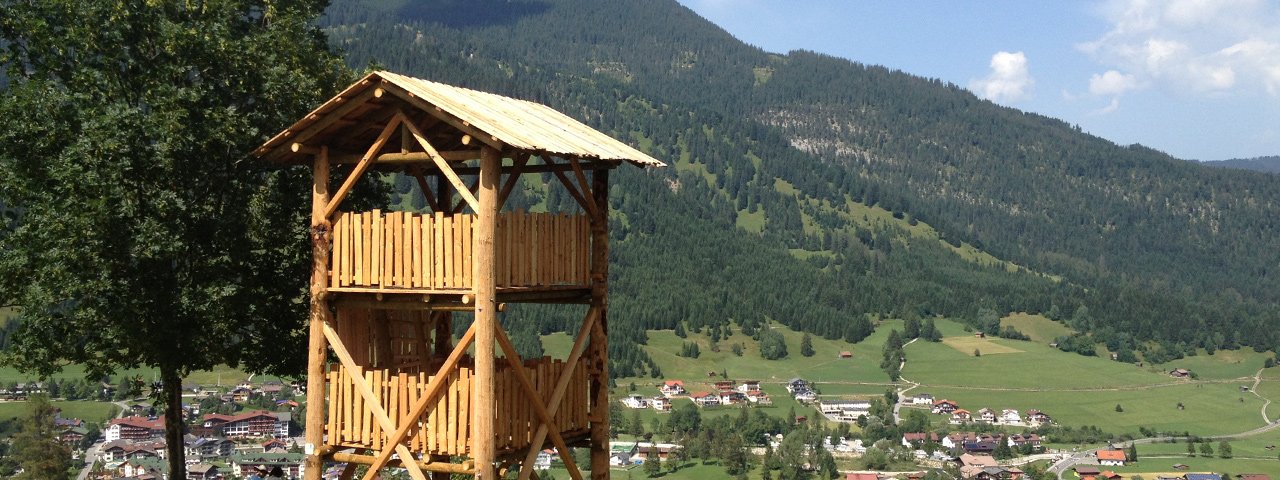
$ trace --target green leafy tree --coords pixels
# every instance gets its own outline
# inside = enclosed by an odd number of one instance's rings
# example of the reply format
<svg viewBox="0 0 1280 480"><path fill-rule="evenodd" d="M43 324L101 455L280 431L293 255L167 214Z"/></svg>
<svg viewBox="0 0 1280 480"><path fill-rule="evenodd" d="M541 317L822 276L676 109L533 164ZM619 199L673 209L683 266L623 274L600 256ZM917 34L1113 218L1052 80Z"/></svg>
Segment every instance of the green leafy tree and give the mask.
<svg viewBox="0 0 1280 480"><path fill-rule="evenodd" d="M53 407L46 395L37 393L29 398L29 412L23 421L19 431L12 440L13 454L23 471L16 478L20 480L55 480L69 478L68 472L71 465L71 454L70 449L56 440L57 432L55 421L57 409Z"/></svg>
<svg viewBox="0 0 1280 480"><path fill-rule="evenodd" d="M645 472L648 476L653 477L659 474L661 470L661 463L659 450L656 445L650 445L648 448L643 468Z"/></svg>
<svg viewBox="0 0 1280 480"><path fill-rule="evenodd" d="M1201 443L1199 449L1201 456L1208 457L1212 457L1214 453L1214 450L1208 441L1203 443Z"/></svg>
<svg viewBox="0 0 1280 480"><path fill-rule="evenodd" d="M1132 462L1137 462L1139 458L1137 449L1135 443L1131 443L1127 450L1127 461Z"/></svg>
<svg viewBox="0 0 1280 480"><path fill-rule="evenodd" d="M1225 441L1221 441L1219 444L1218 453L1221 458L1228 459L1233 458L1232 446L1229 442Z"/></svg>
<svg viewBox="0 0 1280 480"><path fill-rule="evenodd" d="M759 333L760 338L759 343L760 353L762 357L768 360L775 360L787 357L787 348L784 337L774 329L764 328Z"/></svg>
<svg viewBox="0 0 1280 480"><path fill-rule="evenodd" d="M7 2L0 18L0 63L7 67L8 90L0 100L0 203L23 206L10 231L0 236L0 305L21 305L20 322L4 360L23 370L47 376L69 363L83 364L90 378L100 378L122 368L153 367L160 373L157 401L165 406L170 477L185 478L180 385L185 374L223 364L276 373L294 373L303 370L305 335L298 334L306 316L307 236L310 179L303 171L273 171L248 155L269 134L281 130L352 79L339 58L329 53L326 40L313 22L325 6L320 0L168 2L123 3L101 0L52 0L39 2Z"/></svg>

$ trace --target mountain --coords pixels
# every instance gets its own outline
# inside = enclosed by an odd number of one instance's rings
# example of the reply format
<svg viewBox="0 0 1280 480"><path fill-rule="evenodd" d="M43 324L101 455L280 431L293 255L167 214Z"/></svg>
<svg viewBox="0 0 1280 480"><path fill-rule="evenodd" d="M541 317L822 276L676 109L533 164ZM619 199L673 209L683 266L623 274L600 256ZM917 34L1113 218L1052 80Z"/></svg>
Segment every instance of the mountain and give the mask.
<svg viewBox="0 0 1280 480"><path fill-rule="evenodd" d="M1248 170L1270 173L1280 173L1280 156L1264 156L1255 158L1243 159L1234 159L1215 161L1207 161L1201 163L1204 165L1214 167L1230 168Z"/></svg>
<svg viewBox="0 0 1280 480"><path fill-rule="evenodd" d="M945 315L978 324L992 312L1035 311L1064 321L1120 352L1136 351L1150 359L1178 357L1199 347L1272 349L1280 342L1280 290L1274 287L1280 255L1280 184L1267 174L1199 166L1141 146L1119 146L1058 120L991 104L952 84L806 51L774 54L747 45L673 1L607 2L584 0L336 0L323 22L332 42L357 69L370 66L546 103L669 162L672 168L646 172L620 168L614 190L612 322L614 373L626 376L655 368L634 345L645 342L644 329L673 328L678 321L694 329L772 321L829 338L859 339L851 319L860 316ZM577 316L554 309L520 308L505 317L513 328L553 331L577 323ZM511 202L518 207L572 208L572 201L555 190L528 184Z"/></svg>

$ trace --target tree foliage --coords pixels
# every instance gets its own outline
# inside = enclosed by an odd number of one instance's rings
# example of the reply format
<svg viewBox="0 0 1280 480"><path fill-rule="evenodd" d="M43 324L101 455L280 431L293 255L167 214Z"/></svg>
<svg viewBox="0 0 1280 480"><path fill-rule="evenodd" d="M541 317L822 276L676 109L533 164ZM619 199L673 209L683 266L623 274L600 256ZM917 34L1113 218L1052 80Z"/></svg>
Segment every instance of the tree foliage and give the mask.
<svg viewBox="0 0 1280 480"><path fill-rule="evenodd" d="M19 431L12 440L13 455L23 471L16 478L22 480L56 480L70 478L69 471L72 461L70 448L57 441L58 430L55 423L57 409L53 407L45 394L35 394L29 400L29 412L23 420Z"/></svg>
<svg viewBox="0 0 1280 480"><path fill-rule="evenodd" d="M267 166L248 157L249 151L352 79L312 22L325 4L319 1L108 2L78 1L6 2L0 21L0 61L6 69L9 89L0 100L0 203L22 206L14 227L0 238L0 303L23 306L5 361L24 370L47 376L69 361L83 364L91 377L99 378L120 368L159 367L169 428L167 436L171 475L183 476L179 387L184 374L226 363L257 371L296 372L302 368L308 247L309 180L303 171L267 171Z"/></svg>

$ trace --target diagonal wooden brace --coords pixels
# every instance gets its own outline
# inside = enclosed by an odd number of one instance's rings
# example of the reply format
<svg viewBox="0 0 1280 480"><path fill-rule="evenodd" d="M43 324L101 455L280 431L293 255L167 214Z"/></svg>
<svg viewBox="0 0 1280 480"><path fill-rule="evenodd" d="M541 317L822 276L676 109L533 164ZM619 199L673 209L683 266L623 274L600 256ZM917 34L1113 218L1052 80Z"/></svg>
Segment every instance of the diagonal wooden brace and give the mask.
<svg viewBox="0 0 1280 480"><path fill-rule="evenodd" d="M571 157L568 160L578 182L580 190L585 200L591 206L587 209L592 213L600 211L601 206L596 204L596 201L584 173L579 159Z"/></svg>
<svg viewBox="0 0 1280 480"><path fill-rule="evenodd" d="M472 323L438 371L428 384L424 394L413 407L407 417L411 419L417 419L427 412L428 406L443 390L449 373L456 365L474 340L476 331L476 324ZM364 479L371 480L390 458L393 450L384 448L370 466ZM394 434L387 439L388 444L399 445L405 438L416 422L406 422L395 430Z"/></svg>
<svg viewBox="0 0 1280 480"><path fill-rule="evenodd" d="M593 202L588 201L573 183L562 171L556 170L551 171L560 181L568 192L590 217L594 222L597 215L597 211Z"/></svg>
<svg viewBox="0 0 1280 480"><path fill-rule="evenodd" d="M550 415L554 416L558 410L575 368L579 365L579 361L585 350L586 342L593 332L600 311L593 306L588 312L573 345L567 362L567 366L558 381L555 389L548 403ZM520 480L528 480L533 472L533 465L549 430L548 425L542 424L536 431L522 466L519 477ZM569 452L558 452L563 456Z"/></svg>
<svg viewBox="0 0 1280 480"><path fill-rule="evenodd" d="M351 378L360 394L365 400L365 408L368 408L384 433L395 431L395 426L383 409L379 400L364 377L361 370L345 347L341 339L336 333L331 326L326 323L322 325L324 335L343 366L352 373ZM386 451L394 450L401 458L406 460L405 467L410 475L415 480L426 480L426 477L413 459L412 453L403 444L396 442L393 449L387 449Z"/></svg>
<svg viewBox="0 0 1280 480"><path fill-rule="evenodd" d="M361 158L344 182L326 206L324 218L331 219L339 205L345 198L357 181L375 160L378 155L396 129L406 118L401 114L394 117L384 128L375 141Z"/></svg>
<svg viewBox="0 0 1280 480"><path fill-rule="evenodd" d="M473 211L480 211L478 201L439 152L429 143L425 136L407 117L403 112L397 112L396 118L402 120L412 134L415 139L429 156L430 156L437 167L453 185L459 194L471 207Z"/></svg>
<svg viewBox="0 0 1280 480"><path fill-rule="evenodd" d="M555 425L553 419L553 415L548 412L536 390L528 378L521 358L502 327L498 326L495 330L497 340L504 352L508 362L512 367L515 375L530 403L543 426L547 427L551 440L557 449L570 476L575 480L582 480L581 474L568 449L557 427L552 429Z"/></svg>

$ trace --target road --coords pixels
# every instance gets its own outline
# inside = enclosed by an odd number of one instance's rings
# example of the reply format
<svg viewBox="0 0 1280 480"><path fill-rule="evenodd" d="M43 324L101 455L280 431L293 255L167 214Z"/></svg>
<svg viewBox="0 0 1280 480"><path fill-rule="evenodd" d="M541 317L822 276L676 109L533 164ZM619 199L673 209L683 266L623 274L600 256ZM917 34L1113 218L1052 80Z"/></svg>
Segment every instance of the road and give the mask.
<svg viewBox="0 0 1280 480"><path fill-rule="evenodd" d="M76 480L85 480L91 472L91 470L96 461L99 450L104 443L100 440L87 449L83 457L85 464L77 475ZM119 408L116 418L122 418L129 409L127 403L122 401L118 401L112 403Z"/></svg>
<svg viewBox="0 0 1280 480"><path fill-rule="evenodd" d="M898 400L893 407L894 424L900 424L902 420L900 413L900 409L906 399L906 393L911 390L919 386L919 384L911 381L901 376L901 373L904 369L906 361L905 354L899 366L899 381L912 385L897 392ZM918 340L918 338L914 338L903 345L904 348Z"/></svg>

